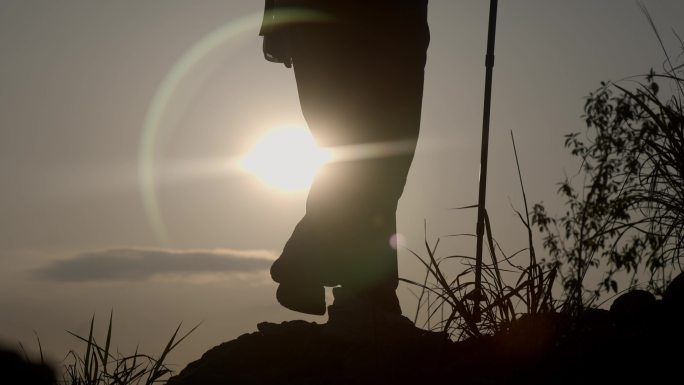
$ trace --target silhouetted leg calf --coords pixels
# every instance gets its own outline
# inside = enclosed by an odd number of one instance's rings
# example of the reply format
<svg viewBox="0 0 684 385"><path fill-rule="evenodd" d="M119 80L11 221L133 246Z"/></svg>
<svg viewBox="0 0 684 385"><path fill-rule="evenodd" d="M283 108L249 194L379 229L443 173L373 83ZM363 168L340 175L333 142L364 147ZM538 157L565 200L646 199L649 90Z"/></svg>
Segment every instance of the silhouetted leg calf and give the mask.
<svg viewBox="0 0 684 385"><path fill-rule="evenodd" d="M305 216L297 225L282 254L271 269L272 278L281 284L278 299L285 307L320 315L325 312L321 287L341 285L353 297L365 299L390 312L401 313L395 291L398 284L397 253L390 245L390 238L396 231L396 208L405 184L419 132L425 59L429 35L426 20L426 1L400 2L379 1L370 3L321 1L336 18L333 22L301 24L287 28L286 41L292 59L302 110L314 138L322 146L346 149L350 159L333 162L323 167L315 178L307 200Z"/></svg>

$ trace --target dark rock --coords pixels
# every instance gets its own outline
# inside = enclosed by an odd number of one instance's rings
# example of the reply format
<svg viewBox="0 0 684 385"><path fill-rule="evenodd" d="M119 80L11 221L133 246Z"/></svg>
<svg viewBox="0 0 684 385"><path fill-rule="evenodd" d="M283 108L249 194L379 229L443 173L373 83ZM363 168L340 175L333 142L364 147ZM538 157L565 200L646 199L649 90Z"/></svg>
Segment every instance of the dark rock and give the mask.
<svg viewBox="0 0 684 385"><path fill-rule="evenodd" d="M619 325L632 325L636 323L645 323L650 321L656 316L658 304L655 297L652 293L642 290L633 290L622 295L616 298L610 309L611 318Z"/></svg>
<svg viewBox="0 0 684 385"><path fill-rule="evenodd" d="M680 318L684 317L684 273L680 273L670 284L663 294L663 302L666 309L670 314Z"/></svg>
<svg viewBox="0 0 684 385"><path fill-rule="evenodd" d="M300 321L293 321L280 324L262 323L258 325L259 332L244 335L235 340L220 345L206 352L201 359L190 364L176 376L169 380L168 385L200 384L205 385L234 384L369 384L414 382L419 383L434 370L434 365L442 361L439 357L453 344L445 338L439 338L437 334L422 332L411 326L416 338L403 338L401 348L393 341L394 337L378 333L375 339L355 339L342 335L336 329L328 330L325 325Z"/></svg>
<svg viewBox="0 0 684 385"><path fill-rule="evenodd" d="M8 350L0 349L0 379L0 383L4 384L49 385L56 384L56 379L53 370L45 364L34 364L22 359L17 353Z"/></svg>

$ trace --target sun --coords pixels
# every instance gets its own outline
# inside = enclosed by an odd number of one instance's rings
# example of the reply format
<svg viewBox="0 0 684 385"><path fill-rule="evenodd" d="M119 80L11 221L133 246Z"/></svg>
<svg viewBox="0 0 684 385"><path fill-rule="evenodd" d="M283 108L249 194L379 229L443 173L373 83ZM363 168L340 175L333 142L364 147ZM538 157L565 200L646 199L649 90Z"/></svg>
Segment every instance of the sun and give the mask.
<svg viewBox="0 0 684 385"><path fill-rule="evenodd" d="M301 191L309 188L317 171L331 156L330 151L317 146L309 132L303 127L282 127L268 131L252 148L242 159L241 166L244 170L258 178L268 185L282 191Z"/></svg>

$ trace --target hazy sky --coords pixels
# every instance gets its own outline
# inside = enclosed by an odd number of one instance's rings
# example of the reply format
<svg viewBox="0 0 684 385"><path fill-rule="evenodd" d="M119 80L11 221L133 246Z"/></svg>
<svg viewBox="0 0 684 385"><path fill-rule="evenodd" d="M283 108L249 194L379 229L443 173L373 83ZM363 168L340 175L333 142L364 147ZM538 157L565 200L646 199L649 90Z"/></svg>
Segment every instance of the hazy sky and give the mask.
<svg viewBox="0 0 684 385"><path fill-rule="evenodd" d="M258 30L263 4L260 0L188 0L68 1L0 0L0 343L31 345L35 329L49 355L57 360L78 343L63 330L85 333L90 316L95 312L102 328L110 308L115 310L114 339L124 352L140 343L144 352L157 353L178 322L203 324L169 361L183 365L218 343L255 330L257 322L304 318L277 305L267 269L303 213L306 192L284 193L230 167L267 130L284 125L304 125L291 70L263 60ZM661 66L663 54L636 3L631 0L501 0L499 10L490 148L488 207L496 235L509 253L525 246L526 235L511 207L522 208L509 131L514 130L529 202L543 201L559 211L556 182L577 168L563 148L563 134L582 129L583 98L603 80L617 80ZM431 40L428 56L422 126L418 149L398 214L398 226L408 248L422 250L424 219L428 223L428 239L475 230L475 213L451 211L447 208L476 203L488 1L430 0ZM672 52L679 53L671 28L683 32L684 4L681 0L645 1ZM400 275L417 277L421 270L405 250L400 252ZM462 240L445 245L444 252L462 251L474 254L474 244ZM405 313L411 313L414 305L406 287L399 288ZM150 202L157 204L160 221L155 222ZM326 317L303 317L324 322Z"/></svg>

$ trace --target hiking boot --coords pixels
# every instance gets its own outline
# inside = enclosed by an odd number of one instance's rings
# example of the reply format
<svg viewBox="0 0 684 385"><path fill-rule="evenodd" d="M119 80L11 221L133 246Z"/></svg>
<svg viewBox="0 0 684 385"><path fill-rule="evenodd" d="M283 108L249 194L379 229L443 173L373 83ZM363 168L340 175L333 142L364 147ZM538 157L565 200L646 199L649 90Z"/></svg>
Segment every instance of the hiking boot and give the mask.
<svg viewBox="0 0 684 385"><path fill-rule="evenodd" d="M350 343L359 344L371 343L392 346L404 346L418 343L437 342L441 343L450 340L446 333L429 331L418 328L411 320L402 315L397 299L396 306L391 298L396 296L392 291L380 291L386 295L365 296L340 287L332 289L335 297L334 303L328 307L328 322L324 324L323 333L330 337Z"/></svg>
<svg viewBox="0 0 684 385"><path fill-rule="evenodd" d="M316 315L324 315L326 311L325 292L324 287L313 284L291 283L281 283L278 288L276 294L276 298L281 305L291 310L307 314Z"/></svg>

